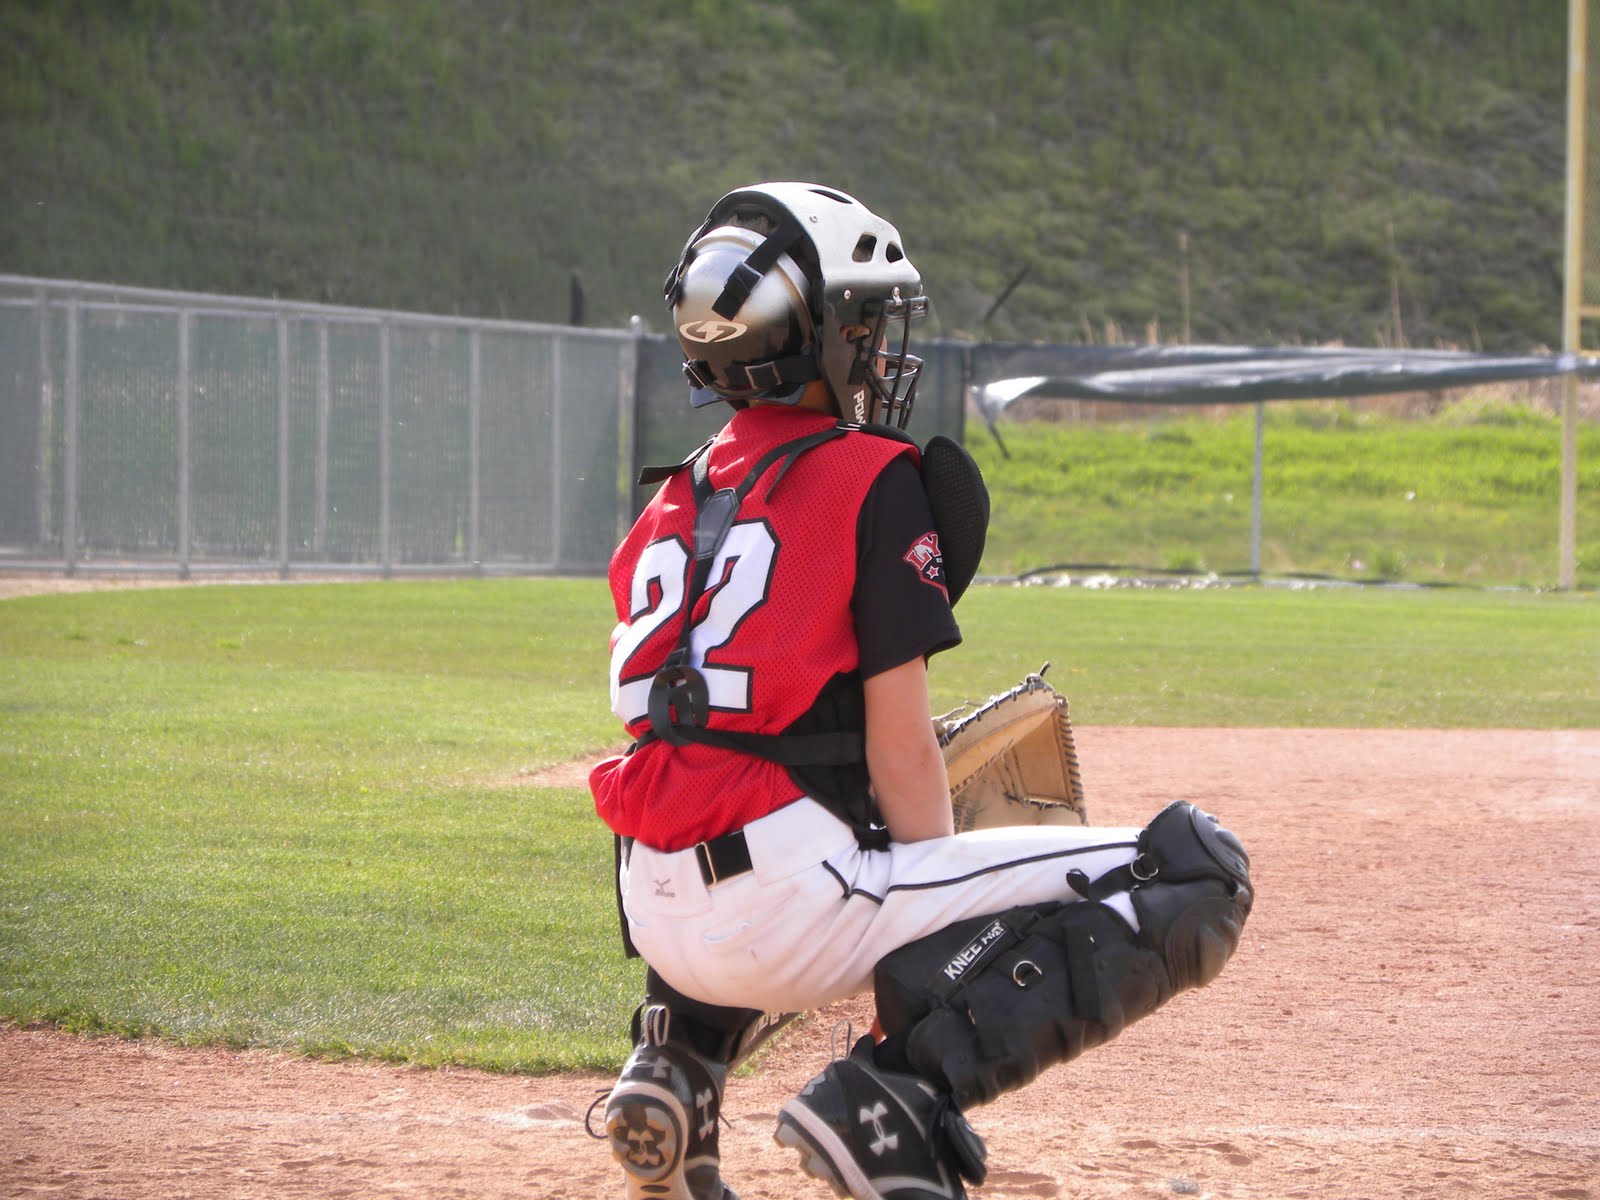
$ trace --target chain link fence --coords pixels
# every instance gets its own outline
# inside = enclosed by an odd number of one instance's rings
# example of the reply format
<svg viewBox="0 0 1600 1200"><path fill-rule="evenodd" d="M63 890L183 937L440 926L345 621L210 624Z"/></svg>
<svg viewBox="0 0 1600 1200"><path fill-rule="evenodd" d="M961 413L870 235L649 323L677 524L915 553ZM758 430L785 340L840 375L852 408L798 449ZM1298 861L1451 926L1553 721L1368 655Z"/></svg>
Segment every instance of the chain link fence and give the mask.
<svg viewBox="0 0 1600 1200"><path fill-rule="evenodd" d="M641 463L677 461L725 421L726 409L689 410L676 339L644 333L446 317L0 276L0 567L54 570L238 570L593 574L604 572L611 550L649 495L632 482ZM963 347L933 344L913 432L922 440L941 431L959 438L965 394Z"/></svg>

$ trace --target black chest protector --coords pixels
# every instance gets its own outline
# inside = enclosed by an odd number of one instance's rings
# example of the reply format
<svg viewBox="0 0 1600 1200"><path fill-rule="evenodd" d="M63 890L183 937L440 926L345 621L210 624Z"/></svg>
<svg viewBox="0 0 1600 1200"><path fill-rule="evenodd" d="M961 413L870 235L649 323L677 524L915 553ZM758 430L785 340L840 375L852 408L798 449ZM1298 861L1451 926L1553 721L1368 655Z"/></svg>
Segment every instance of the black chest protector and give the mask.
<svg viewBox="0 0 1600 1200"><path fill-rule="evenodd" d="M883 844L888 840L870 790L865 758L865 704L859 673L839 674L828 682L805 713L780 734L708 729L709 691L704 677L690 662L691 623L686 620L678 643L652 678L647 710L651 728L638 738L629 752L658 740L673 746L699 744L747 754L784 766L796 785L852 826L864 845ZM776 446L754 463L735 487L714 489L709 479L709 440L680 464L643 468L638 481L642 486L662 482L689 468L696 511L690 574L683 610L692 614L704 593L712 566L746 496L771 469L778 471L768 489L769 498L795 460L809 449L852 433L863 432L915 445L907 434L885 427L841 423ZM943 550L947 588L953 605L974 577L985 539L989 510L988 495L977 467L965 450L952 440L939 436L922 453L922 476Z"/></svg>

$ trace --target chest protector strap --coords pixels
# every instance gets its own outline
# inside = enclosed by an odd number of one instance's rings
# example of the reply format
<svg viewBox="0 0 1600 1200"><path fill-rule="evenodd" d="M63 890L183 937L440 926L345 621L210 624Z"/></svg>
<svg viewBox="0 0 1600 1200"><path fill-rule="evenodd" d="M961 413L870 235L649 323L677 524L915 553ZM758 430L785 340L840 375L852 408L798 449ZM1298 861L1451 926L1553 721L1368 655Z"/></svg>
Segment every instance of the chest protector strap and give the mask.
<svg viewBox="0 0 1600 1200"><path fill-rule="evenodd" d="M640 474L640 483L660 482L688 466L692 472L692 489L696 505L690 575L683 610L685 614L681 639L652 680L647 710L651 728L634 743L634 749L658 740L677 746L700 744L747 754L788 767L837 766L864 762L864 736L860 730L838 730L814 733L769 734L709 729L706 724L710 715L709 690L701 672L690 664L692 619L708 585L711 568L745 498L770 468L778 467L767 493L774 491L789 467L803 452L848 433L847 428L834 426L779 445L757 460L736 487L713 489L709 479L708 442L677 466L647 468Z"/></svg>

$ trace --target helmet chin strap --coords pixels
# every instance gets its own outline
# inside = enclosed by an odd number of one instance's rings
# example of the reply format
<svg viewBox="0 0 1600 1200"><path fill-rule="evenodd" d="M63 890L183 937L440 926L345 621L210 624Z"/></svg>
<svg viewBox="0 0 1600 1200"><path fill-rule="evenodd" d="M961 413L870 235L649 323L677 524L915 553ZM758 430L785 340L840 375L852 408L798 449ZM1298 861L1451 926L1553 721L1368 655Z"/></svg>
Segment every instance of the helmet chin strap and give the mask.
<svg viewBox="0 0 1600 1200"><path fill-rule="evenodd" d="M725 370L726 382L732 390L750 393L754 396L783 395L820 377L813 355L808 352L759 363L729 366ZM718 380L710 364L702 360L684 362L682 371L693 388L712 389L718 387Z"/></svg>
<svg viewBox="0 0 1600 1200"><path fill-rule="evenodd" d="M749 403L754 406L774 405L788 407L807 407L804 402L809 384L802 384L789 391L780 393L771 393L753 398Z"/></svg>

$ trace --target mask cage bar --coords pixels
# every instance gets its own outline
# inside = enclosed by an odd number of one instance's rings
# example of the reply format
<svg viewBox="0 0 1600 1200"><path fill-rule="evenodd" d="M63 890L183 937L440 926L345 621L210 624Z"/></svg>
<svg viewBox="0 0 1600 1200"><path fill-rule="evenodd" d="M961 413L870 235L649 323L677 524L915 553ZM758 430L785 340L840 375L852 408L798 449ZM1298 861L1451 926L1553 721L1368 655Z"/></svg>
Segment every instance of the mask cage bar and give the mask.
<svg viewBox="0 0 1600 1200"><path fill-rule="evenodd" d="M874 397L879 414L879 423L904 430L909 420L914 404L914 395L925 361L910 352L911 322L928 314L927 296L919 295L906 299L899 296L897 291L895 296L877 305L871 333L862 343L865 382ZM889 323L899 322L898 349L892 352L888 346Z"/></svg>

